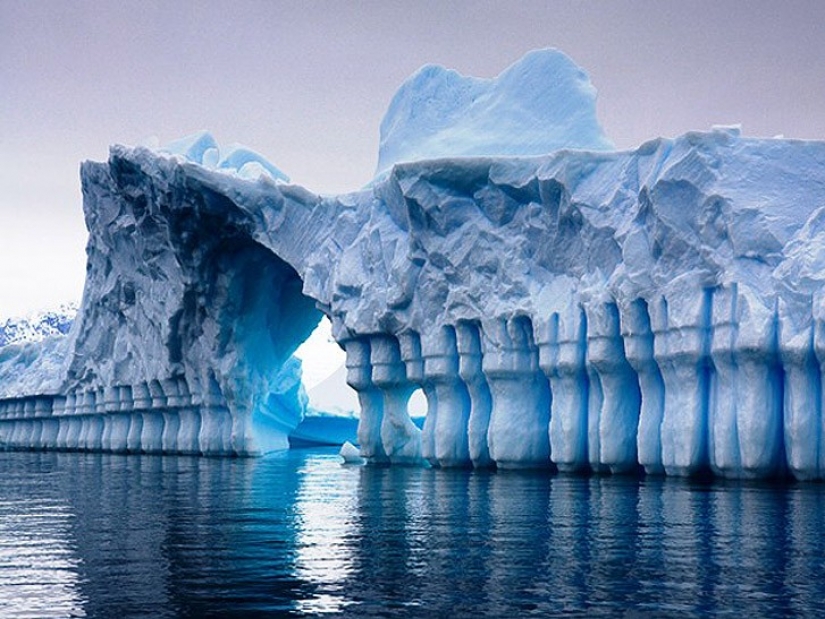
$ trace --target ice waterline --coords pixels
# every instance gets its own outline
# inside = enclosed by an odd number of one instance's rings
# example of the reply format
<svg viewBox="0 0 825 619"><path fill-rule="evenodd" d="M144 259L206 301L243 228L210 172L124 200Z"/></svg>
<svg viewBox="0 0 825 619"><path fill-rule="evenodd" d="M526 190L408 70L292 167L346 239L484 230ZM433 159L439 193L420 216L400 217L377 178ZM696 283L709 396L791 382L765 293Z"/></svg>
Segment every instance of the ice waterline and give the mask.
<svg viewBox="0 0 825 619"><path fill-rule="evenodd" d="M556 468L566 471L691 475L709 472L734 479L785 475L807 480L825 478L821 384L825 359L822 284L825 262L825 142L743 138L733 127L652 141L630 152L609 152L595 116L595 97L583 72L557 51L532 53L491 82L476 82L447 71L423 70L399 91L382 126L382 161L375 183L359 192L326 198L285 183L281 172L241 149L243 174L228 174L212 139L202 134L164 151L113 146L108 163L83 164L84 209L89 233L87 281L79 317L67 339L0 349L0 434L9 447L251 455L282 448L307 406L294 351L325 313L346 356L348 382L360 399L359 453L368 463L421 464L449 467ZM423 431L411 422L406 401L417 387L423 390L429 407ZM559 116L537 114L538 104L548 97L557 102ZM403 161L431 156L441 147L455 158ZM425 101L433 101L438 114L425 114ZM494 118L507 118L496 136ZM472 127L486 128L474 143ZM562 89L549 97L547 83Z"/></svg>

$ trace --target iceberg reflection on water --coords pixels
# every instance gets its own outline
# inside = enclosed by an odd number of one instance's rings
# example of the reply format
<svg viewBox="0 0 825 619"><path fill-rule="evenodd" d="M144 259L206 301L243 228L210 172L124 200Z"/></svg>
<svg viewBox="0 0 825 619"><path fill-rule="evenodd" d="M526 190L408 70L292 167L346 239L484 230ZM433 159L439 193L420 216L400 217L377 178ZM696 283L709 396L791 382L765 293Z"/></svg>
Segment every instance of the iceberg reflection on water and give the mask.
<svg viewBox="0 0 825 619"><path fill-rule="evenodd" d="M4 505L14 504L16 512L0 511L0 531L37 515L39 552L34 556L24 537L3 537L0 598L21 605L11 611L18 616L32 615L47 593L71 592L72 613L93 616L283 616L324 613L360 617L383 616L398 612L411 616L617 615L626 611L701 618L731 612L760 616L813 613L825 594L824 565L825 490L813 483L781 486L760 482L702 482L659 478L598 477L397 467L341 467L335 449L297 450L253 460L67 453L0 453ZM9 596L15 587L8 577L25 569L31 593L25 600ZM39 568L69 561L61 573L69 589L56 589L55 573Z"/></svg>

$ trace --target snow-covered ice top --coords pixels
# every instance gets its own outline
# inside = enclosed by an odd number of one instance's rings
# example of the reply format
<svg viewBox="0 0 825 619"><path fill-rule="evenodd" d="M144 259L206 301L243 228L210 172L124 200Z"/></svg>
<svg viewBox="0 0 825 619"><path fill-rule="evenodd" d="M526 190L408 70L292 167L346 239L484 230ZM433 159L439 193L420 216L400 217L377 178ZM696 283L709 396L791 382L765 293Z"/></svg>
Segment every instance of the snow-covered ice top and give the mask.
<svg viewBox="0 0 825 619"><path fill-rule="evenodd" d="M396 163L447 157L533 155L547 154L562 149L606 150L613 148L596 118L596 92L587 74L562 52L554 49L532 51L491 80L469 77L437 65L425 65L401 86L392 100L381 124L378 177Z"/></svg>
<svg viewBox="0 0 825 619"><path fill-rule="evenodd" d="M0 347L8 345L29 342L37 342L49 337L62 336L68 334L78 310L77 304L73 303L62 304L59 308L35 312L26 316L18 317L0 318Z"/></svg>

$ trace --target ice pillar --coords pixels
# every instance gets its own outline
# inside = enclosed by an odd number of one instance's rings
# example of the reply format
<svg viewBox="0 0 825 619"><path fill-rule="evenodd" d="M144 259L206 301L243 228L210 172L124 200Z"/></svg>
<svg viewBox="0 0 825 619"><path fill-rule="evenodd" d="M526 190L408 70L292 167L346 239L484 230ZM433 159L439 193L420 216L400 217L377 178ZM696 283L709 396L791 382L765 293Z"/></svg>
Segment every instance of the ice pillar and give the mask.
<svg viewBox="0 0 825 619"><path fill-rule="evenodd" d="M812 418L810 425L816 428L812 431L817 447L817 478L825 478L825 412L825 395L823 385L825 385L825 295L817 294L814 299L813 317L814 327L813 345L816 358L818 362L819 378L819 407L811 409L808 413Z"/></svg>
<svg viewBox="0 0 825 619"><path fill-rule="evenodd" d="M407 408L407 402L414 389L413 384L407 380L405 365L402 360L398 340L394 337L386 335L370 336L370 362L372 366L372 383L379 388L383 399L383 416L380 428L380 434L385 454L393 464L417 464L421 462L421 432L411 421Z"/></svg>
<svg viewBox="0 0 825 619"><path fill-rule="evenodd" d="M784 444L787 470L796 478L803 480L821 479L822 475L820 459L822 428L822 390L819 357L825 362L825 335L822 323L816 329L810 307L807 315L800 316L790 311L787 305L780 300L779 306L780 354L784 372L783 413ZM819 353L815 353L814 334L817 329L821 333L817 339Z"/></svg>
<svg viewBox="0 0 825 619"><path fill-rule="evenodd" d="M626 359L617 306L613 303L596 302L587 305L587 361L598 376L601 392L599 410L589 410L588 452L591 465L595 470L599 467L608 467L612 473L622 473L634 471L637 466L637 434L640 406L640 393L637 375Z"/></svg>
<svg viewBox="0 0 825 619"><path fill-rule="evenodd" d="M537 329L540 365L549 380L552 394L551 411L549 426L549 438L552 459L560 471L573 472L586 470L588 466L588 405L589 381L585 365L586 355L586 316L580 305L574 304L566 313L553 313L549 320Z"/></svg>
<svg viewBox="0 0 825 619"><path fill-rule="evenodd" d="M435 456L441 467L463 467L472 465L469 451L468 438L468 425L470 410L470 398L467 388L459 375L459 361L455 331L452 327L445 326L425 333L421 338L424 367L424 383L432 386L437 410L434 437Z"/></svg>
<svg viewBox="0 0 825 619"><path fill-rule="evenodd" d="M710 375L712 371L710 356L710 323L711 295L710 290L695 289L682 291L667 298L660 298L649 306L654 334L654 357L661 371L665 390L664 407L661 431L663 467L669 475L685 476L700 473L708 467L707 433Z"/></svg>
<svg viewBox="0 0 825 619"><path fill-rule="evenodd" d="M213 372L207 371L201 382L203 391L201 396L200 425L198 432L197 444L199 452L204 455L227 453L231 450L231 418L223 392Z"/></svg>
<svg viewBox="0 0 825 619"><path fill-rule="evenodd" d="M709 456L711 469L718 475L738 478L745 477L764 477L778 472L781 458L782 416L782 377L778 363L776 315L772 308L767 308L751 295L741 293L736 284L714 290L713 300L711 353L715 371L711 387L709 415Z"/></svg>
<svg viewBox="0 0 825 619"><path fill-rule="evenodd" d="M550 466L550 447L548 431L550 412L550 392L547 382L538 365L538 351L533 338L532 325L526 317L520 316L508 320L503 318L484 322L482 340L483 350L482 367L490 388L492 403L488 440L491 456L499 468L540 468Z"/></svg>
<svg viewBox="0 0 825 619"><path fill-rule="evenodd" d="M357 432L361 455L371 464L385 463L389 461L383 447L381 436L381 428L383 416L383 400L381 392L372 382L372 367L370 361L370 343L365 339L351 339L343 342L346 354L347 384L356 391L360 405L360 414Z"/></svg>
<svg viewBox="0 0 825 619"><path fill-rule="evenodd" d="M471 461L475 467L487 467L493 464L490 454L487 440L492 404L490 390L482 370L482 358L480 334L477 324L462 322L456 326L457 349L459 357L459 374L466 386L470 399L470 408L468 420L468 450Z"/></svg>
<svg viewBox="0 0 825 619"><path fill-rule="evenodd" d="M661 451L661 429L664 407L664 386L661 373L654 357L654 339L646 302L638 298L620 311L622 333L626 359L638 376L641 399L637 435L637 460L647 474L664 474Z"/></svg>
<svg viewBox="0 0 825 619"><path fill-rule="evenodd" d="M420 435L421 447L421 456L433 466L438 466L435 445L435 438L437 415L437 403L432 385L424 380L424 360L422 356L420 335L413 331L405 331L398 335L401 356L405 366L407 380L414 385L420 386L427 400L427 411L423 428Z"/></svg>

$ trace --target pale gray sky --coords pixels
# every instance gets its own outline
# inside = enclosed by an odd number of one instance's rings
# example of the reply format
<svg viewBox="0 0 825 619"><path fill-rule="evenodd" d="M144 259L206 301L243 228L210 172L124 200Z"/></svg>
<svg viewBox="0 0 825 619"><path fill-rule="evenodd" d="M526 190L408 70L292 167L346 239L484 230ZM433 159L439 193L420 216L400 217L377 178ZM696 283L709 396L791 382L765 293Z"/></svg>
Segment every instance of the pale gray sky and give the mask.
<svg viewBox="0 0 825 619"><path fill-rule="evenodd" d="M274 2L60 1L0 0L0 317L79 298L83 284L85 239L78 174L81 159L105 160L109 143L136 143L153 134L166 141L206 128L223 144L239 141L261 152L296 181L315 191L334 192L358 188L371 178L377 158L378 126L387 104L400 83L423 63L438 63L478 77L492 77L532 48L552 46L563 50L588 71L599 92L599 115L608 135L623 149L651 138L741 121L746 135L825 139L825 1L662 1L658 0L477 2Z"/></svg>

